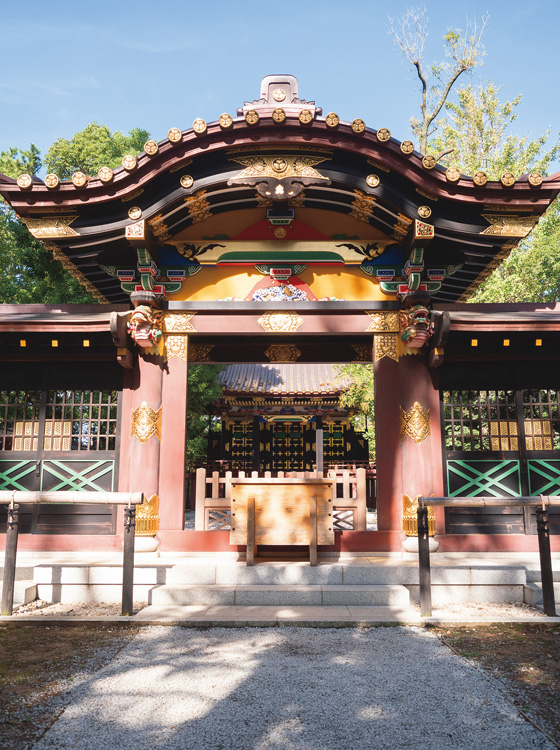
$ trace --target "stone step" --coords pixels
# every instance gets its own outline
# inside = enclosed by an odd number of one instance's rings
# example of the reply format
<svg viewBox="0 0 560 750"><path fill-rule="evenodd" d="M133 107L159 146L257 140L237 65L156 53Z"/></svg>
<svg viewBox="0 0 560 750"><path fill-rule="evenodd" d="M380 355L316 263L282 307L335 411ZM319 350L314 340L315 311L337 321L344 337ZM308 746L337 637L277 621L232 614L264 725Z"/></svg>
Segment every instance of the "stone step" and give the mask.
<svg viewBox="0 0 560 750"><path fill-rule="evenodd" d="M542 608L543 604L542 582L531 582L524 586L524 594L523 599L524 603L529 605L529 606ZM554 582L554 594L557 612L560 612L560 582Z"/></svg>
<svg viewBox="0 0 560 750"><path fill-rule="evenodd" d="M23 604L27 604L37 599L37 586L30 581L25 580L21 581L16 581L14 587L14 606L18 606Z"/></svg>
<svg viewBox="0 0 560 750"><path fill-rule="evenodd" d="M150 593L149 604L156 606L189 606L196 605L249 606L401 606L408 606L410 601L408 590L402 585L281 585L218 585L208 586L186 585L167 585L153 588Z"/></svg>
<svg viewBox="0 0 560 750"><path fill-rule="evenodd" d="M142 610L130 620L165 625L173 624L196 627L243 627L290 626L352 627L399 624L419 625L423 622L418 611L408 606L289 606L270 606L198 605L183 606L177 605L151 605Z"/></svg>

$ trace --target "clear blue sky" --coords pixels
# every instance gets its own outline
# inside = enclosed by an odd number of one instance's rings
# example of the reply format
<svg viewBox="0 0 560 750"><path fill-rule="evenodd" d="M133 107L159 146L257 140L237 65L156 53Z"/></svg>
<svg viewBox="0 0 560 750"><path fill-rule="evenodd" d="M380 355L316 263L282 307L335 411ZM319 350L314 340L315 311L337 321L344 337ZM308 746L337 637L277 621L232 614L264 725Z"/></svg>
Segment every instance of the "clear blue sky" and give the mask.
<svg viewBox="0 0 560 750"><path fill-rule="evenodd" d="M388 12L397 17L413 2L366 0L287 0L269 3L256 0L169 0L160 3L141 0L31 0L3 4L0 22L0 151L12 146L25 148L33 141L44 153L57 137L68 138L94 120L126 133L135 126L147 129L157 141L165 137L170 127L189 128L196 116L211 121L258 97L261 77L273 73L292 73L299 79L300 95L347 120L361 116L371 128L388 127L399 141L410 137L409 116L418 113L419 97L414 77L388 34ZM488 12L484 65L475 72L473 80L490 79L501 85L504 99L523 94L515 132L534 138L549 127L555 139L560 131L560 67L558 63L560 4L557 0L455 0L426 0L430 29L426 59L431 62L442 58L442 36L449 27L464 28L466 16L479 19Z"/></svg>

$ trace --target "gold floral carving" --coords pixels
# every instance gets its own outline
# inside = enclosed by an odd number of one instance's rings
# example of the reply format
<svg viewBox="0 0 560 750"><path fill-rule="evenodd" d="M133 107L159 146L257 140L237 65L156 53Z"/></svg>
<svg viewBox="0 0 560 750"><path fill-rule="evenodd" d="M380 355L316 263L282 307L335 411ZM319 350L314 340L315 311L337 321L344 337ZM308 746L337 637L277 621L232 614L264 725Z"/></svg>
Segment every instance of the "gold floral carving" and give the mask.
<svg viewBox="0 0 560 750"><path fill-rule="evenodd" d="M373 210L376 203L376 198L373 196L365 194L360 189L355 189L353 193L357 196L352 202L352 210L349 215L359 221L369 223L369 219L373 216Z"/></svg>
<svg viewBox="0 0 560 750"><path fill-rule="evenodd" d="M417 512L419 505L419 496L412 498L405 494L403 497L403 530L406 536L418 536L418 521ZM436 535L436 523L434 506L428 506L428 531L430 537Z"/></svg>
<svg viewBox="0 0 560 750"><path fill-rule="evenodd" d="M241 179L258 177L267 178L283 178L301 177L328 180L313 167L322 162L326 161L325 157L304 156L296 154L272 155L237 157L234 160L246 166L234 179Z"/></svg>
<svg viewBox="0 0 560 750"><path fill-rule="evenodd" d="M438 197L434 195L419 188L416 188L416 192L423 196L424 197L432 201L436 202L440 199Z"/></svg>
<svg viewBox="0 0 560 750"><path fill-rule="evenodd" d="M366 314L370 317L371 321L365 332L382 333L398 333L400 329L399 326L399 312L375 312L367 311Z"/></svg>
<svg viewBox="0 0 560 750"><path fill-rule="evenodd" d="M159 529L160 516L159 515L159 498L157 494L153 494L149 499L144 498L143 503L136 508L135 523L135 536L143 537L154 536Z"/></svg>
<svg viewBox="0 0 560 750"><path fill-rule="evenodd" d="M55 243L45 243L46 249L51 251L54 259L60 261L62 266L66 270L89 292L101 303L108 303L109 301L105 296L100 293L97 289L85 276L61 251Z"/></svg>
<svg viewBox="0 0 560 750"><path fill-rule="evenodd" d="M267 332L296 332L305 321L295 312L289 312L285 313L277 312L266 312L257 320L258 324Z"/></svg>
<svg viewBox="0 0 560 750"><path fill-rule="evenodd" d="M190 322L197 313L178 313L168 312L164 314L163 321L163 327L162 329L164 334L173 333L183 333L196 332L196 330Z"/></svg>
<svg viewBox="0 0 560 750"><path fill-rule="evenodd" d="M374 357L375 363L387 356L397 362L399 358L398 349L398 334L388 333L376 334L374 337Z"/></svg>
<svg viewBox="0 0 560 750"><path fill-rule="evenodd" d="M137 197L138 197L144 192L144 188L140 188L125 196L121 198L121 202L125 203L129 202Z"/></svg>
<svg viewBox="0 0 560 750"><path fill-rule="evenodd" d="M168 361L174 358L178 358L187 363L188 343L188 336L185 334L164 335L164 360Z"/></svg>
<svg viewBox="0 0 560 750"><path fill-rule="evenodd" d="M527 236L537 223L539 217L531 216L500 215L483 214L483 218L491 225L481 232L482 235L496 235L523 238Z"/></svg>
<svg viewBox="0 0 560 750"><path fill-rule="evenodd" d="M168 313L164 313L162 330L164 334L164 360L168 361L174 358L178 358L185 362L188 362L188 333L197 331L190 322L196 313Z"/></svg>
<svg viewBox="0 0 560 750"><path fill-rule="evenodd" d="M64 217L62 216L38 218L33 218L21 217L21 219L33 236L38 239L50 239L77 236L80 234L70 227L71 223L76 220L77 215Z"/></svg>
<svg viewBox="0 0 560 750"><path fill-rule="evenodd" d="M391 170L383 164L373 159L367 159L367 163L373 166L378 169L387 173L390 173Z"/></svg>
<svg viewBox="0 0 560 750"><path fill-rule="evenodd" d="M296 362L301 355L301 351L294 345L289 345L275 344L270 346L269 346L265 353L270 362L281 363L289 363Z"/></svg>
<svg viewBox="0 0 560 750"><path fill-rule="evenodd" d="M210 354L214 347L214 344L194 344L189 347L189 357L191 362L211 362L213 361Z"/></svg>
<svg viewBox="0 0 560 750"><path fill-rule="evenodd" d="M354 361L359 362L372 362L373 353L371 345L365 344L353 344L352 346L356 353L356 357Z"/></svg>
<svg viewBox="0 0 560 750"><path fill-rule="evenodd" d="M406 412L401 406L400 411L400 439L401 444L407 436L413 440L420 445L424 440L430 436L430 425L429 421L430 415L430 411L421 406L419 402L415 402Z"/></svg>
<svg viewBox="0 0 560 750"><path fill-rule="evenodd" d="M148 440L154 436L161 440L162 406L156 412L144 401L140 406L132 412L131 429L131 437L136 437L141 444L145 444Z"/></svg>
<svg viewBox="0 0 560 750"><path fill-rule="evenodd" d="M179 161L175 164L169 169L169 173L173 173L191 164L193 160L191 159L193 158L187 158Z"/></svg>
<svg viewBox="0 0 560 750"><path fill-rule="evenodd" d="M206 196L206 190L202 189L196 192L192 195L185 198L184 201L187 206L189 216L193 224L199 222L201 222L213 215L209 209L210 203Z"/></svg>

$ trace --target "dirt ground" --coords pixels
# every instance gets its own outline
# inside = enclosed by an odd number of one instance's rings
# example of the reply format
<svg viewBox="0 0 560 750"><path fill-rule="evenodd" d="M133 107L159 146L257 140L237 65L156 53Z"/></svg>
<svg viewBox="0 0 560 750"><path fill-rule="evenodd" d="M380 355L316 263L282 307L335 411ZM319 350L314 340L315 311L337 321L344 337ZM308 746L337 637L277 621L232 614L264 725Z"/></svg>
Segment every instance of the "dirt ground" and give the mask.
<svg viewBox="0 0 560 750"><path fill-rule="evenodd" d="M135 635L137 628L114 625L94 624L67 625L54 623L50 625L32 624L0 624L0 747L12 750L25 750L31 748L56 719L66 705L64 695L68 689L101 667L117 654Z"/></svg>
<svg viewBox="0 0 560 750"><path fill-rule="evenodd" d="M552 626L538 623L522 624L512 623L480 626L435 628L434 631L440 639L458 653L474 662L500 681L505 694L515 706L549 734L560 748L560 625Z"/></svg>
<svg viewBox="0 0 560 750"><path fill-rule="evenodd" d="M69 688L77 684L108 662L134 637L139 628L127 625L44 623L30 624L14 622L0 625L0 747L12 750L28 750L56 719L65 707ZM560 627L538 623L498 624L479 626L434 628L435 634L447 645L499 680L504 694L552 738L560 746L560 713L557 708L560 697Z"/></svg>

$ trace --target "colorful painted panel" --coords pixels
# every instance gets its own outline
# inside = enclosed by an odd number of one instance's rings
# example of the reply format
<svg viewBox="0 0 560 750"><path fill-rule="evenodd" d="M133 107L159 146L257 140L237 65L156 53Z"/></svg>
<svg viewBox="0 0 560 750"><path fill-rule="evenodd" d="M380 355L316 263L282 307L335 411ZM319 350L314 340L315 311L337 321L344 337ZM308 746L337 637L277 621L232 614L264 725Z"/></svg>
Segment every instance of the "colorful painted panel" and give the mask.
<svg viewBox="0 0 560 750"><path fill-rule="evenodd" d="M531 495L560 495L560 460L550 459L531 459L527 461L529 480L529 491Z"/></svg>
<svg viewBox="0 0 560 750"><path fill-rule="evenodd" d="M36 475L36 464L35 460L17 460L0 460L0 490L16 490L21 491L26 490L35 491L39 489L39 479Z"/></svg>

